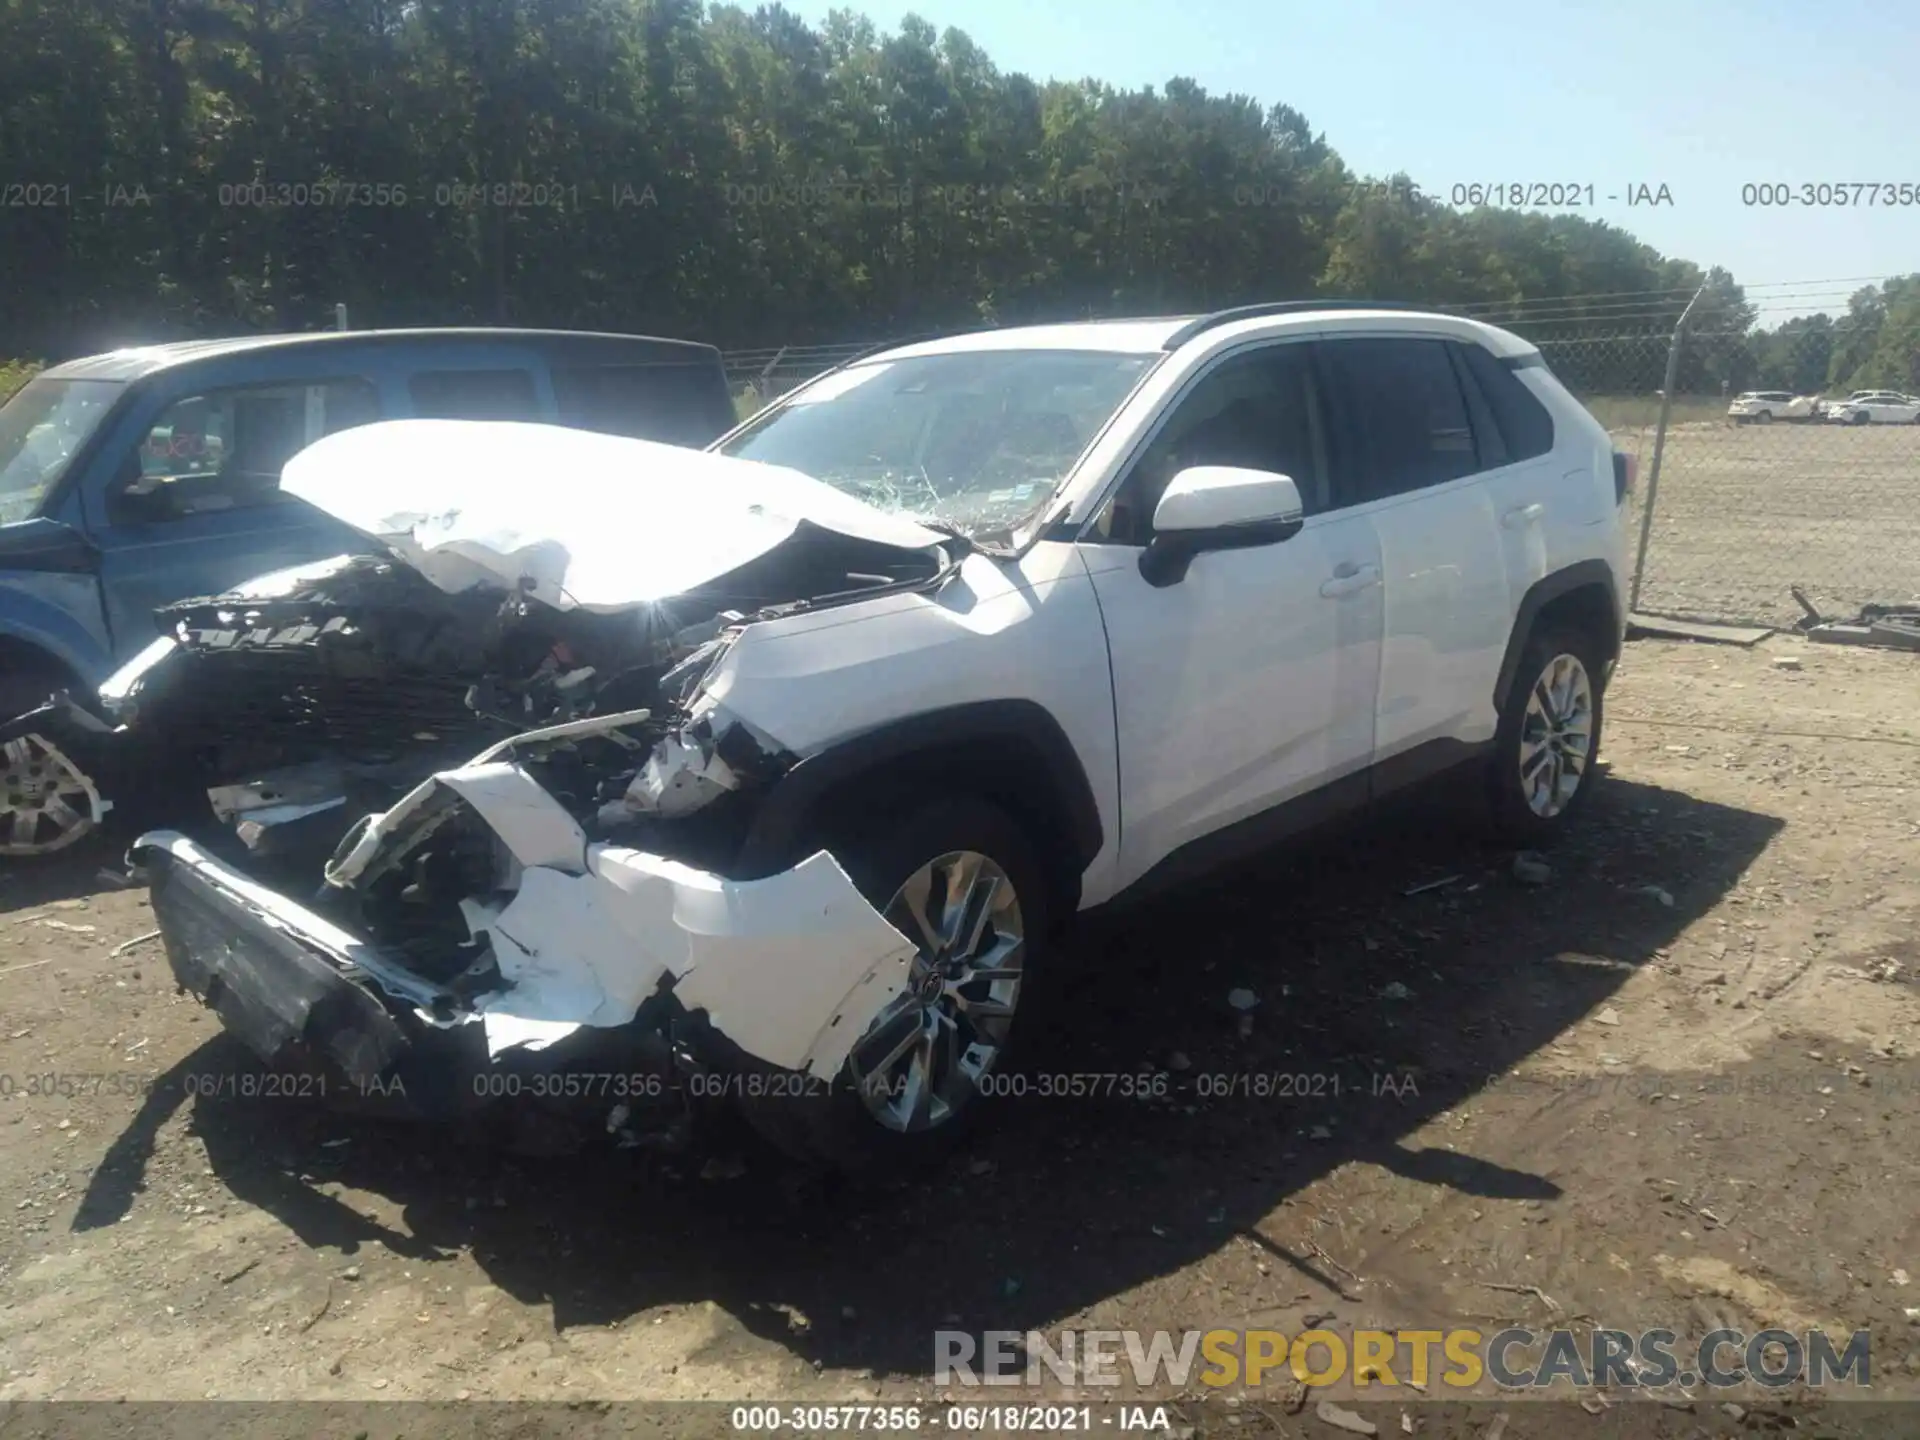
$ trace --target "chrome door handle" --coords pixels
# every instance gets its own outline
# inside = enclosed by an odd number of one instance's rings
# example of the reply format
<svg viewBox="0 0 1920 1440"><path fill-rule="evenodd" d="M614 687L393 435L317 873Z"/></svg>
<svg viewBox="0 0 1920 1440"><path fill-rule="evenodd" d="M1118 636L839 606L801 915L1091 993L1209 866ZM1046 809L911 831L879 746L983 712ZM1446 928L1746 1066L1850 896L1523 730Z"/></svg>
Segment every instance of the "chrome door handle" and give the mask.
<svg viewBox="0 0 1920 1440"><path fill-rule="evenodd" d="M1538 521L1546 511L1543 504L1536 502L1506 512L1502 517L1502 523L1506 528L1515 529Z"/></svg>
<svg viewBox="0 0 1920 1440"><path fill-rule="evenodd" d="M1336 572L1334 576L1323 583L1319 590L1320 595L1327 598L1335 598L1358 592L1380 583L1381 572L1378 566L1370 565L1358 567L1343 565Z"/></svg>

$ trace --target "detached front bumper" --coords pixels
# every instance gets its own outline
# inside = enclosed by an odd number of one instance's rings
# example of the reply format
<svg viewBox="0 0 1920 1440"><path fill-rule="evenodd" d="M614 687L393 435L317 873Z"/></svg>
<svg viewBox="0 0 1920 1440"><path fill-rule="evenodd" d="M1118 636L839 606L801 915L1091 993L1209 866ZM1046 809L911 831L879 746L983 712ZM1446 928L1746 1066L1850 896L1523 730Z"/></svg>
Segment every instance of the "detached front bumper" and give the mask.
<svg viewBox="0 0 1920 1440"><path fill-rule="evenodd" d="M458 1112L480 1087L461 1083L488 1063L484 1042L474 1026L435 1025L421 1013L445 1008L446 1000L324 917L260 885L178 833L157 832L138 839L130 855L150 881L152 903L172 970L178 982L216 1012L226 1030L268 1067L314 1074L321 1094L330 1083L345 1093L399 1099L402 1112L430 1115Z"/></svg>

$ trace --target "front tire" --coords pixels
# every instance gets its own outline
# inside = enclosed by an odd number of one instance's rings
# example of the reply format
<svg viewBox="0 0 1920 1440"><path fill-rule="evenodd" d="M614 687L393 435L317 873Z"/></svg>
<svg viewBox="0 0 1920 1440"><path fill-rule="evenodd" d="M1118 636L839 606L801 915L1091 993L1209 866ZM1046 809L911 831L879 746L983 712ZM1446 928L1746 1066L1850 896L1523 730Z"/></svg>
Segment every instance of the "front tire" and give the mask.
<svg viewBox="0 0 1920 1440"><path fill-rule="evenodd" d="M69 851L96 832L95 811L99 797L88 756L36 732L0 746L0 858L16 861L40 860ZM48 673L27 670L0 678L0 718L9 720L44 703L49 695L70 682Z"/></svg>
<svg viewBox="0 0 1920 1440"><path fill-rule="evenodd" d="M1500 838L1525 848L1545 847L1561 838L1593 788L1602 722L1602 664L1594 639L1580 630L1546 627L1531 634L1523 651L1512 689L1501 709L1489 779L1493 819Z"/></svg>
<svg viewBox="0 0 1920 1440"><path fill-rule="evenodd" d="M65 852L94 834L97 827L93 817L100 798L93 779L65 750L43 735L30 734L0 746L0 857L15 860L39 860Z"/></svg>
<svg viewBox="0 0 1920 1440"><path fill-rule="evenodd" d="M984 1081L1002 1065L1018 1017L1030 1009L1034 979L1048 968L1055 905L1046 869L1018 823L997 807L969 796L925 801L896 820L869 820L827 845L861 892L916 948L907 990L870 1026L825 1094L745 1104L745 1117L770 1143L792 1156L854 1173L915 1170L951 1154L978 1123Z"/></svg>

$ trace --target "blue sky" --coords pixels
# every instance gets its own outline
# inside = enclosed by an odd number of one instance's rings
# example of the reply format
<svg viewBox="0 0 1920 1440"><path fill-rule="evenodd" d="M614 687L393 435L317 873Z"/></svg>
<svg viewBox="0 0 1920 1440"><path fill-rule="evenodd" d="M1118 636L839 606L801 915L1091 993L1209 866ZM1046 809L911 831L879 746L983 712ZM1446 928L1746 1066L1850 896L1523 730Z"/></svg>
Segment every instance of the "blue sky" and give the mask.
<svg viewBox="0 0 1920 1440"><path fill-rule="evenodd" d="M1425 192L1447 198L1454 183L1553 182L1593 186L1597 204L1580 212L1625 228L1665 253L1729 268L1763 309L1762 323L1818 309L1842 310L1856 279L1920 271L1920 207L1766 208L1742 204L1743 183L1888 182L1920 188L1920 4L1833 0L1791 5L1772 0L1593 0L1428 0L945 0L787 1L787 7L816 25L833 8L851 8L891 31L907 13L968 32L1002 68L1042 78L1095 78L1130 88L1188 75L1215 93L1236 92L1293 106L1363 175L1405 171ZM1628 208L1626 194L1640 184L1669 187L1671 206Z"/></svg>

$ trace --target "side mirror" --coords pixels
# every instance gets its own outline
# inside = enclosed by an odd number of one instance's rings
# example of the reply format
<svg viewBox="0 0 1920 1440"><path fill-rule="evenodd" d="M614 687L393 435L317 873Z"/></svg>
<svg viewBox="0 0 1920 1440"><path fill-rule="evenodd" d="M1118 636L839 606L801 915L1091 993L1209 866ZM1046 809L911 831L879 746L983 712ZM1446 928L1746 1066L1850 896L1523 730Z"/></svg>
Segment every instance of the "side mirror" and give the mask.
<svg viewBox="0 0 1920 1440"><path fill-rule="evenodd" d="M105 497L107 518L110 524L141 524L156 523L172 518L172 496L166 479L146 476L137 451L126 457L107 489Z"/></svg>
<svg viewBox="0 0 1920 1440"><path fill-rule="evenodd" d="M1229 466L1196 466L1178 472L1167 486L1155 510L1153 520L1154 537L1139 559L1142 578L1158 589L1182 580L1193 557L1206 551L1270 545L1293 537L1303 526L1303 506L1292 478L1272 472Z"/></svg>

